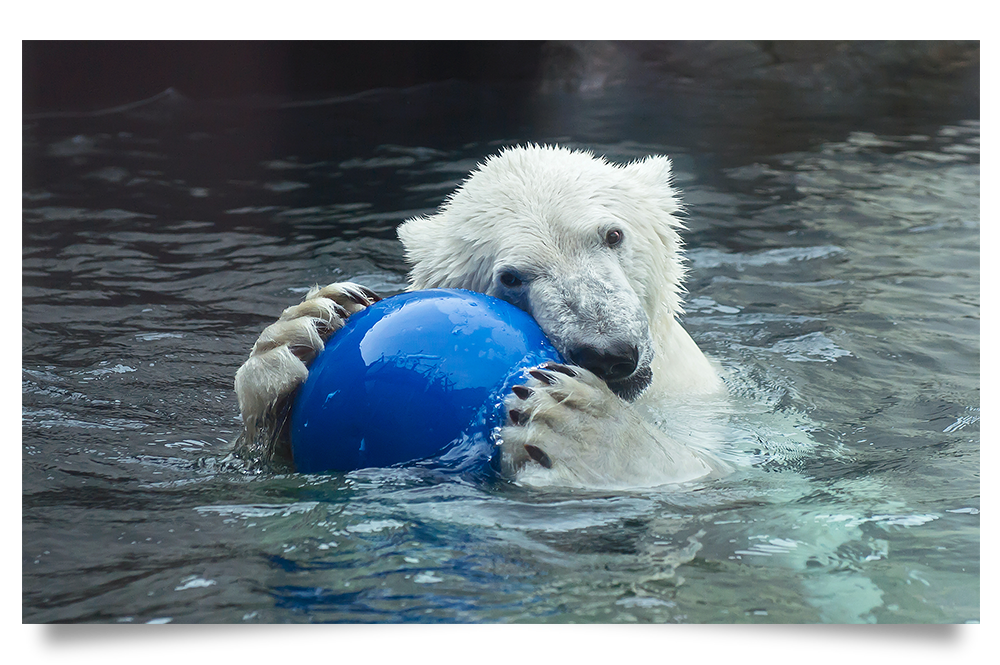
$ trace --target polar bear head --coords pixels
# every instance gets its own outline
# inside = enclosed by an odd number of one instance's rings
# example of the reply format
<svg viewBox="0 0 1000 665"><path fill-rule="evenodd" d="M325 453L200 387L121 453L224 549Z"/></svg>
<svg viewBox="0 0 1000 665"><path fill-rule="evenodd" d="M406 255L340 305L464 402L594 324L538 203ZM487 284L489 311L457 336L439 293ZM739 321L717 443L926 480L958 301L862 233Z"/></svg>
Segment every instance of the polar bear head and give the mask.
<svg viewBox="0 0 1000 665"><path fill-rule="evenodd" d="M589 153L557 147L530 146L507 149L483 162L433 215L410 218L397 231L411 265L410 288L462 288L489 294L512 303L530 313L567 360L595 372L617 395L632 401L651 384L654 343L650 328L678 315L685 270L677 228L680 205L671 183L671 164L667 157L655 156L621 166Z"/></svg>

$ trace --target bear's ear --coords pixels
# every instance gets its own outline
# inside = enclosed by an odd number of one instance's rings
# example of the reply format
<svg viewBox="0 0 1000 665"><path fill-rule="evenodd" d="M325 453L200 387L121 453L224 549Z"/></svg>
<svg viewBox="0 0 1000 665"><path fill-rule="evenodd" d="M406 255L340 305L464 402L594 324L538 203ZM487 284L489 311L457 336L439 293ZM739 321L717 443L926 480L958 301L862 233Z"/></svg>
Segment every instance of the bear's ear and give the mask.
<svg viewBox="0 0 1000 665"><path fill-rule="evenodd" d="M440 221L440 214L426 216L420 216L408 219L397 228L397 235L404 247L405 260L411 267L410 281L418 288L431 288L441 285L431 283L431 278L436 275L443 279L447 273L447 269L442 263L440 256L455 256L456 249L448 246L457 242Z"/></svg>
<svg viewBox="0 0 1000 665"><path fill-rule="evenodd" d="M635 194L641 199L653 204L657 208L668 215L665 220L669 226L680 226L679 222L673 215L682 211L683 207L677 190L672 186L673 176L671 160L665 156L650 156L622 167L628 183L633 186Z"/></svg>
<svg viewBox="0 0 1000 665"><path fill-rule="evenodd" d="M672 183L673 177L671 160L665 156L650 156L624 166L626 172L634 179L654 188L662 188L672 193Z"/></svg>

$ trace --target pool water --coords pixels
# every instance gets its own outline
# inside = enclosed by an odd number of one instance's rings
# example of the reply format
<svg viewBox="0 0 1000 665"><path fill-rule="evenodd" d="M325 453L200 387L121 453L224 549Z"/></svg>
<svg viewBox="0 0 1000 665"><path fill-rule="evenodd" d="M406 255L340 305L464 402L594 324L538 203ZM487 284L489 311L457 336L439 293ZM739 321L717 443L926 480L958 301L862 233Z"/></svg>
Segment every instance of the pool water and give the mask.
<svg viewBox="0 0 1000 665"><path fill-rule="evenodd" d="M740 117L658 112L662 97L540 96L454 82L315 102L192 102L175 93L98 114L51 114L25 117L22 273L22 614L24 622L645 622L738 623L819 622L978 623L979 597L979 121L975 113L940 112L912 117L774 119L765 130ZM617 161L669 153L686 203L691 271L684 323L703 349L723 366L731 395L726 427L733 474L691 486L620 492L536 490L410 468L313 475L250 471L228 457L239 423L231 380L260 330L315 283L352 279L388 295L404 288L406 267L393 229L409 216L431 212L477 162L505 145L532 140L588 148Z"/></svg>

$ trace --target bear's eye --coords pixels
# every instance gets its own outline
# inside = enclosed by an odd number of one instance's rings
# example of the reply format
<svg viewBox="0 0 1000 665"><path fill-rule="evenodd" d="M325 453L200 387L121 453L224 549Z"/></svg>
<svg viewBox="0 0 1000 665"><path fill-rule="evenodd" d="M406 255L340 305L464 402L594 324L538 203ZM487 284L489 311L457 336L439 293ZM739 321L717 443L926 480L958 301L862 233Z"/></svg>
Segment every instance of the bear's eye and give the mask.
<svg viewBox="0 0 1000 665"><path fill-rule="evenodd" d="M518 275L511 271L504 271L499 274L499 280L501 284L508 288L515 288L522 285L523 281Z"/></svg>
<svg viewBox="0 0 1000 665"><path fill-rule="evenodd" d="M609 247L616 247L621 244L624 238L623 232L619 229L610 229L605 235L605 244Z"/></svg>

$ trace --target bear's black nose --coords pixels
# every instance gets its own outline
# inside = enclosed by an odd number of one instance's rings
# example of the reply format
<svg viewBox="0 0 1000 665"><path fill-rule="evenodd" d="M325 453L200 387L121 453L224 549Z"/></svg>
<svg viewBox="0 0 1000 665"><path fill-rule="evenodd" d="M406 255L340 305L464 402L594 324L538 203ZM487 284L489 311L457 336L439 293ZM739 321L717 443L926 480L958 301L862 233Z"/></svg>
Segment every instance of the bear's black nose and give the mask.
<svg viewBox="0 0 1000 665"><path fill-rule="evenodd" d="M632 375L635 371L638 364L639 352L637 347L624 343L613 343L605 347L583 346L571 349L567 352L567 357L570 362L589 370L605 381L610 382L620 381Z"/></svg>

